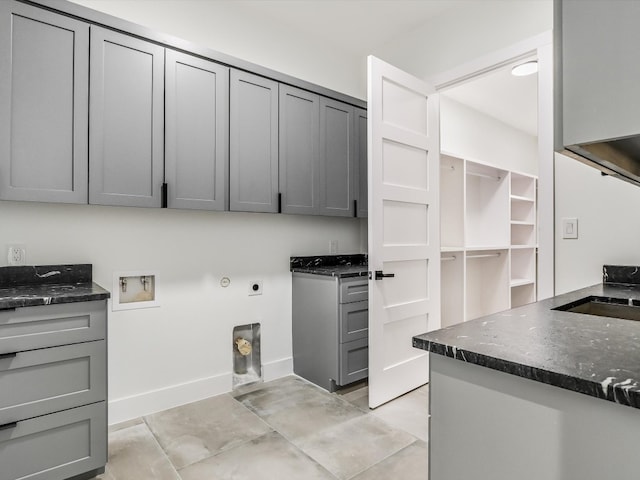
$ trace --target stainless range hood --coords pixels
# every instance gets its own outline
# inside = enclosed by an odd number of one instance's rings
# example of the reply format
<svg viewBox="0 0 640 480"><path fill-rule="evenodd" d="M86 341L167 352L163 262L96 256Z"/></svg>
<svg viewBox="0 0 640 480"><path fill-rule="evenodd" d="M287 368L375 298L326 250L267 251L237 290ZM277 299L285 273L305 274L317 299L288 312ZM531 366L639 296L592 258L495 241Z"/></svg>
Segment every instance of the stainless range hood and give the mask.
<svg viewBox="0 0 640 480"><path fill-rule="evenodd" d="M576 145L565 146L562 153L599 169L603 174L610 175L640 186L640 135L630 137L612 140Z"/></svg>
<svg viewBox="0 0 640 480"><path fill-rule="evenodd" d="M640 1L616 0L554 0L555 110L555 150L599 169L605 174L614 176L640 186L640 62L637 57L640 49Z"/></svg>

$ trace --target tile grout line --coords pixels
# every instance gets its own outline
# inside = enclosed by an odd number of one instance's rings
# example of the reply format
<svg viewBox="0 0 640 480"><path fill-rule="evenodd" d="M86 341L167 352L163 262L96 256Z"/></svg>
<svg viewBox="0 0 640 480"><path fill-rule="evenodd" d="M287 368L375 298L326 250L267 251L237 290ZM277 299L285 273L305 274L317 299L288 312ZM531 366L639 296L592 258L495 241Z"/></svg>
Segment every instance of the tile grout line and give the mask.
<svg viewBox="0 0 640 480"><path fill-rule="evenodd" d="M144 416L142 418L143 424L147 429L151 435L154 441L173 470L175 472L177 480L181 480L182 478L178 471L178 470L169 457L167 453L159 442L159 441L156 437L151 428L148 424Z"/></svg>

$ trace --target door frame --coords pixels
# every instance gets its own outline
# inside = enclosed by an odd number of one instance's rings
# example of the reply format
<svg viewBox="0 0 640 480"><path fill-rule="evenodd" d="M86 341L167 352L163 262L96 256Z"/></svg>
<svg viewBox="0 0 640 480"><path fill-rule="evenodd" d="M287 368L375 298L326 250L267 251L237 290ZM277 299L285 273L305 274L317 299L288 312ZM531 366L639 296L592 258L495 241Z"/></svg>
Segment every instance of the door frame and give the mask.
<svg viewBox="0 0 640 480"><path fill-rule="evenodd" d="M555 192L554 145L553 90L553 34L550 30L485 55L427 79L440 93L450 88L462 84L515 62L533 57L537 58L539 67L538 76L538 233L537 300L548 298L555 295L555 225L554 196Z"/></svg>

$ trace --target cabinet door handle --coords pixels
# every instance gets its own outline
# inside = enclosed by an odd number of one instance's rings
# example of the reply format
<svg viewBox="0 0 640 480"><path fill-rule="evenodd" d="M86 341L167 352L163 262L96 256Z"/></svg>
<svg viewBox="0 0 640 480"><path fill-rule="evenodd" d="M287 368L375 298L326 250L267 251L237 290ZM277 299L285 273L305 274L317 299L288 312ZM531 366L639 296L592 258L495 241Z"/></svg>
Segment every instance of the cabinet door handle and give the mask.
<svg viewBox="0 0 640 480"><path fill-rule="evenodd" d="M4 430L14 428L17 426L17 422L12 422L2 425L0 425L0 430Z"/></svg>
<svg viewBox="0 0 640 480"><path fill-rule="evenodd" d="M391 273L392 274L384 274L383 271L375 271L375 280L380 280L384 278L391 278L395 277L395 274Z"/></svg>
<svg viewBox="0 0 640 480"><path fill-rule="evenodd" d="M8 353L0 354L0 360L9 358L13 358L17 356L17 352L11 352L13 353Z"/></svg>

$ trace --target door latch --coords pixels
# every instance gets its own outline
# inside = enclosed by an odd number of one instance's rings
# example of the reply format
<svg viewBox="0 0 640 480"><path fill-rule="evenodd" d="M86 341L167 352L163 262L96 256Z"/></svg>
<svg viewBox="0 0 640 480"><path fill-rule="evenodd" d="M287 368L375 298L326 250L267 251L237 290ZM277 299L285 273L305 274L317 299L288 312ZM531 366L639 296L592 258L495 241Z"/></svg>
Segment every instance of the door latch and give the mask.
<svg viewBox="0 0 640 480"><path fill-rule="evenodd" d="M395 274L391 273L392 274L384 274L383 271L375 271L375 280L380 280L384 278L391 278L395 277Z"/></svg>

